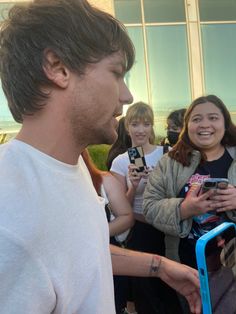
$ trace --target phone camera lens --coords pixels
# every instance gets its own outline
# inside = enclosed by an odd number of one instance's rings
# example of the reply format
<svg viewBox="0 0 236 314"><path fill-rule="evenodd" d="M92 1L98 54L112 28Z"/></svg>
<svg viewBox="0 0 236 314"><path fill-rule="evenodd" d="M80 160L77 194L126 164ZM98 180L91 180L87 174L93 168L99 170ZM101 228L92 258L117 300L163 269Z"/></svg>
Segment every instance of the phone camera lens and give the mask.
<svg viewBox="0 0 236 314"><path fill-rule="evenodd" d="M210 188L214 188L216 185L216 183L214 182L205 182L205 187Z"/></svg>

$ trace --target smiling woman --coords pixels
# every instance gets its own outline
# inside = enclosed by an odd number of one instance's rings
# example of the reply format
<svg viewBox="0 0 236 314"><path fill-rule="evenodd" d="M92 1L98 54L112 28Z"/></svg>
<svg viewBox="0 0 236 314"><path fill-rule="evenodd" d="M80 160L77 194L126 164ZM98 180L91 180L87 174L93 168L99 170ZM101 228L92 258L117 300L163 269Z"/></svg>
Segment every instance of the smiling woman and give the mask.
<svg viewBox="0 0 236 314"><path fill-rule="evenodd" d="M236 144L236 126L232 123L230 115L224 103L215 95L209 95L204 97L200 97L193 101L185 114L183 131L178 142L168 154L161 159L158 165L150 175L144 196L144 210L147 220L151 223L158 229L169 235L176 237L176 245L173 246L173 237L171 245L175 252L170 253L178 259L177 249L178 238L181 238L179 249L180 258L183 263L196 267L195 250L196 241L199 237L224 221L229 220L235 221L236 195ZM219 178L228 178L230 183L228 187L224 190L218 189L213 194L212 190L205 193L201 193L201 184L206 177Z"/></svg>
<svg viewBox="0 0 236 314"><path fill-rule="evenodd" d="M222 155L224 151L224 147L221 143L225 130L225 124L224 117L220 109L215 106L213 102L207 102L197 105L193 110L190 116L188 124L188 133L190 141L197 147L203 151L207 156L208 161L212 159L216 159L217 157Z"/></svg>
<svg viewBox="0 0 236 314"><path fill-rule="evenodd" d="M125 117L125 126L131 140L132 147L139 146L143 148L147 168L142 171L137 171L138 167L130 163L127 151L114 159L111 166L111 171L116 178L120 181L133 208L135 220L135 224L128 242L127 243L128 248L145 252L165 254L164 234L146 222L143 213L142 203L143 199L143 195L148 176L151 172L163 154L163 147L154 145L155 140L154 129L154 116L152 108L144 102L138 102L130 106ZM181 313L180 306L176 295L174 291L166 287L160 280L143 278L136 278L131 280L130 284L134 297L132 301L134 301L136 310L139 314L154 313L152 314L161 313Z"/></svg>

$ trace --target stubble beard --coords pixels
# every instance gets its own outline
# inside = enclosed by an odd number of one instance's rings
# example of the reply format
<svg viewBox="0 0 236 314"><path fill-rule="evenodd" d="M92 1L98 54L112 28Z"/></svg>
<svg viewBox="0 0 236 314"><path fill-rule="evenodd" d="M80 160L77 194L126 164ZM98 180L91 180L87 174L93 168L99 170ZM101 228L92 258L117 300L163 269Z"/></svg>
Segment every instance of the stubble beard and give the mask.
<svg viewBox="0 0 236 314"><path fill-rule="evenodd" d="M72 135L76 146L80 146L84 144L86 146L85 147L89 145L97 145L101 144L112 145L116 140L118 136L116 131L112 129L112 130L109 131L107 127L103 126L99 128L97 128L94 126L90 126L83 123L83 125L78 126L79 122L73 117L71 117L71 125Z"/></svg>
<svg viewBox="0 0 236 314"><path fill-rule="evenodd" d="M68 112L68 118L70 122L71 131L73 139L77 147L78 146L85 145L85 147L89 145L98 144L105 144L109 145L113 144L116 140L118 136L116 131L114 127L108 122L107 124L96 125L95 121L93 125L91 121L88 121L88 117L84 114L77 111L79 111L77 106L73 106L73 110L70 112Z"/></svg>
<svg viewBox="0 0 236 314"><path fill-rule="evenodd" d="M110 133L108 129L107 132L105 128L103 128L101 132L101 129L97 130L94 130L94 136L93 141L95 142L90 144L102 144L111 145L116 141L117 137L117 133L113 130Z"/></svg>

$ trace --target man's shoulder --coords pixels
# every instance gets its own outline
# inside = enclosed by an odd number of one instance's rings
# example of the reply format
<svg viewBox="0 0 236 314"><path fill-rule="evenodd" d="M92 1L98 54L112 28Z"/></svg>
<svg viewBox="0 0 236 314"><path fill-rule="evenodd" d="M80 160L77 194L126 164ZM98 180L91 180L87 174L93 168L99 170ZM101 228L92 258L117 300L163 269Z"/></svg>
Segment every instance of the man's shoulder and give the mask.
<svg viewBox="0 0 236 314"><path fill-rule="evenodd" d="M14 168L14 164L18 164L19 163L17 151L15 150L14 145L11 144L13 143L8 143L0 145L0 176L2 175L6 175L6 172L10 171Z"/></svg>
<svg viewBox="0 0 236 314"><path fill-rule="evenodd" d="M25 159L21 149L20 149L18 144L17 141L11 140L13 141L8 142L4 144L0 145L0 175L2 174L6 175L6 171L14 172L19 170L22 169L23 164Z"/></svg>
<svg viewBox="0 0 236 314"><path fill-rule="evenodd" d="M18 153L19 151L19 145L18 141L14 140L12 140L4 144L1 144L0 147L0 163L3 162L9 162L13 160L13 159L17 161L19 158L20 157Z"/></svg>
<svg viewBox="0 0 236 314"><path fill-rule="evenodd" d="M10 142L6 142L8 143L1 144L0 147L0 156L3 154L7 153L10 149L11 151L11 147Z"/></svg>
<svg viewBox="0 0 236 314"><path fill-rule="evenodd" d="M0 146L0 189L1 193L0 204L1 211L0 212L0 217L5 217L9 214L7 212L15 213L19 210L21 210L25 207L24 202L27 203L26 195L30 193L33 189L32 179L33 181L32 171L30 165L27 160L26 154L24 154L22 150L21 151L15 142L9 142Z"/></svg>

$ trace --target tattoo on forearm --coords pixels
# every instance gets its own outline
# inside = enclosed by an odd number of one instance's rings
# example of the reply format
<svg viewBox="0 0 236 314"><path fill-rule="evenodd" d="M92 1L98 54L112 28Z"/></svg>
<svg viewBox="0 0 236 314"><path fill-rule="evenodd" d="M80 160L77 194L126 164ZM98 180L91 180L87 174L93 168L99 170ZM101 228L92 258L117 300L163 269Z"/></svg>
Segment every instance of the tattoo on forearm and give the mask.
<svg viewBox="0 0 236 314"><path fill-rule="evenodd" d="M153 255L152 258L151 266L150 267L149 274L150 276L154 276L156 277L159 271L161 263L161 257L156 255Z"/></svg>

